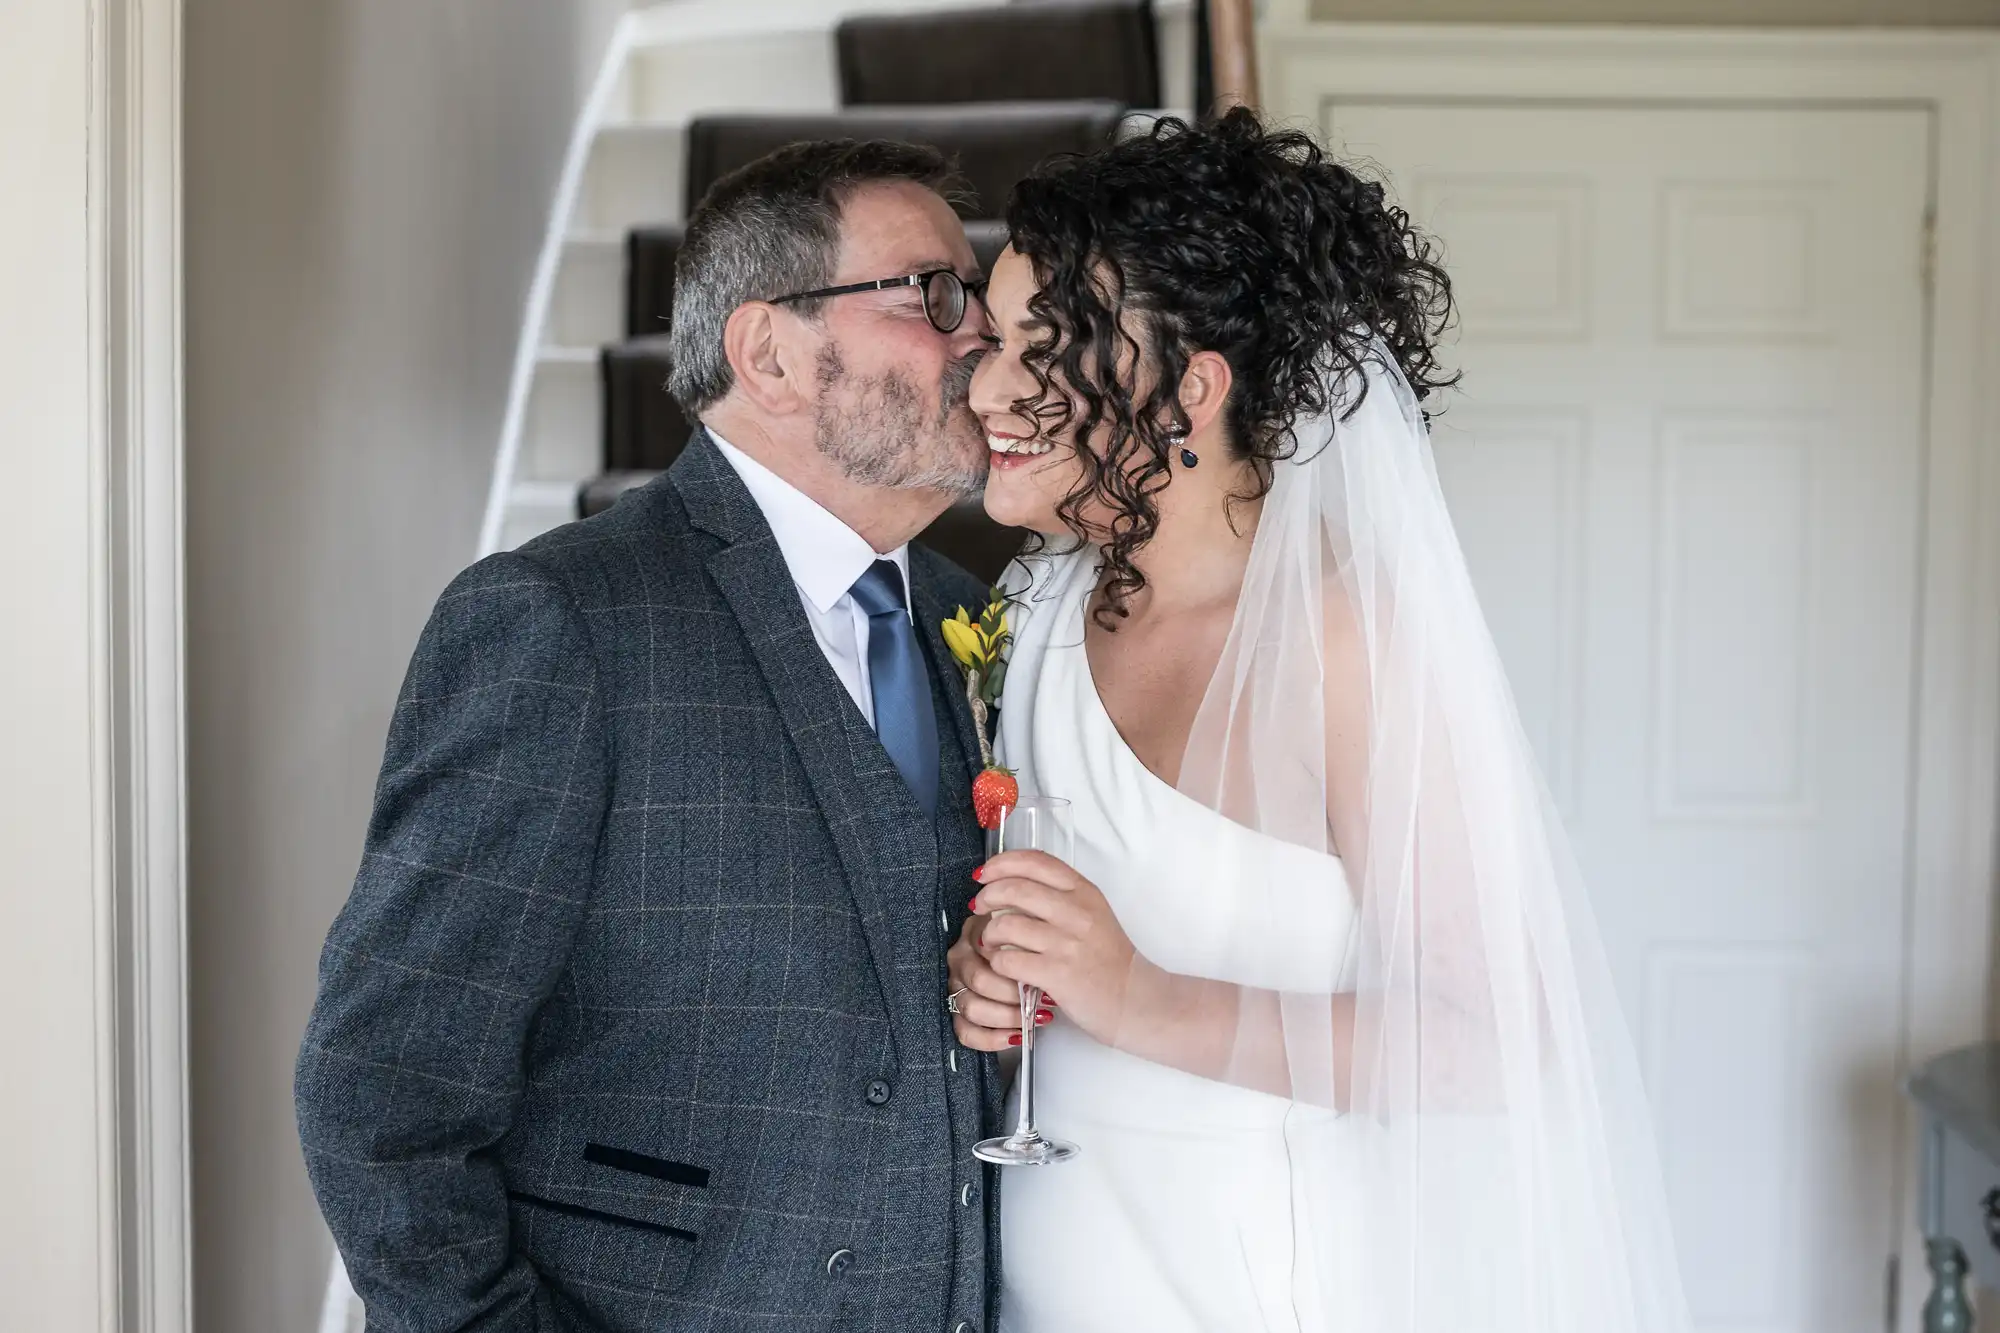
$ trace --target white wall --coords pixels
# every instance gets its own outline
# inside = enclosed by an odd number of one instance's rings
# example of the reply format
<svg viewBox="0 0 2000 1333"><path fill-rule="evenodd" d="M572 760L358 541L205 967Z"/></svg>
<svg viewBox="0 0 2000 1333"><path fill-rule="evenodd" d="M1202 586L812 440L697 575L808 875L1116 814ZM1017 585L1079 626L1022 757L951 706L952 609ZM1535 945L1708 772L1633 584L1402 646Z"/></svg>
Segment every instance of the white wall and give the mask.
<svg viewBox="0 0 2000 1333"><path fill-rule="evenodd" d="M0 1063L10 1071L0 1110L0 1325L10 1329L80 1330L97 1327L98 1231L97 1081L91 696L91 508L86 199L89 11L79 0L8 0L0 17L0 268L0 569L0 782L0 1015Z"/></svg>
<svg viewBox="0 0 2000 1333"><path fill-rule="evenodd" d="M567 136L620 0L186 0L186 161L190 920L196 1325L205 1333L292 1333L313 1327L331 1254L304 1176L292 1113L291 1076L323 936L353 877L390 709L413 641L436 592L473 553L524 298ZM39 0L52 13L75 0Z"/></svg>

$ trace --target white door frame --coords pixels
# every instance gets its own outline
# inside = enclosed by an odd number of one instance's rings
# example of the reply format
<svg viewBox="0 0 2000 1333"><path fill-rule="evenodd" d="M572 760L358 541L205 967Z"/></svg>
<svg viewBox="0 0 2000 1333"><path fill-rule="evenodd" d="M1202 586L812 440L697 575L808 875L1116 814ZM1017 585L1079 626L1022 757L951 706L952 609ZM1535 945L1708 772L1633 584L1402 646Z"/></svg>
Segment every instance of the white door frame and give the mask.
<svg viewBox="0 0 2000 1333"><path fill-rule="evenodd" d="M189 1333L191 1322L184 901L182 287L182 0L91 0L91 98L88 110L90 251L92 736L95 913L100 1329L107 1333Z"/></svg>
<svg viewBox="0 0 2000 1333"><path fill-rule="evenodd" d="M1569 101L1922 107L1935 118L1934 282L1928 407L1927 512L1907 867L1913 890L1906 940L1909 983L1902 1056L1905 1066L1987 1034L1993 957L1995 846L2000 817L2000 431L2000 256L1994 243L2000 206L2000 34L1976 33L1310 23L1295 0L1276 0L1262 39L1266 102L1273 115L1323 128L1328 108L1343 101L1480 99L1552 105ZM1926 1286L1905 1247L1904 1319ZM1910 1179L1915 1136L1911 1133L1900 1175Z"/></svg>

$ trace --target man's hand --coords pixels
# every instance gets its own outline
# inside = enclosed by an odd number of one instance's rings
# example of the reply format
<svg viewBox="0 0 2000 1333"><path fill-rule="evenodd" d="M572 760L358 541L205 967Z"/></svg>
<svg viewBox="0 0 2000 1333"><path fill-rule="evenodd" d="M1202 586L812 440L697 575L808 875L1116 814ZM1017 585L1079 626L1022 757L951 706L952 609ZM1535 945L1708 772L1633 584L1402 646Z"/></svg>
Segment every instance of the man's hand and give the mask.
<svg viewBox="0 0 2000 1333"><path fill-rule="evenodd" d="M959 1041L969 1049L986 1052L1002 1051L1020 1043L1020 1002L1018 985L995 972L980 949L981 940L990 918L976 915L969 918L947 956L950 992L957 993L958 1014L954 1015L954 1029ZM1042 1013L1050 1014L1046 1001Z"/></svg>

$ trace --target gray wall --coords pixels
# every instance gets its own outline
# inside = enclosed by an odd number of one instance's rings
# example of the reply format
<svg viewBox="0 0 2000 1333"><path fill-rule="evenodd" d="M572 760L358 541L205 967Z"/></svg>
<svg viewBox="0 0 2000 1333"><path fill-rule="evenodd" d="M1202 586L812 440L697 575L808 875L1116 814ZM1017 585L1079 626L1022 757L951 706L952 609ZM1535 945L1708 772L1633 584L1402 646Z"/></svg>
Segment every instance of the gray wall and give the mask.
<svg viewBox="0 0 2000 1333"><path fill-rule="evenodd" d="M1677 24L1775 26L2000 26L2000 0L1310 0L1312 16L1321 19L1402 21L1650 23Z"/></svg>
<svg viewBox="0 0 2000 1333"><path fill-rule="evenodd" d="M196 1320L203 1333L296 1333L314 1328L330 1253L303 1172L291 1107L291 1067L313 992L317 950L354 874L389 711L412 643L436 591L472 556L526 290L572 122L620 3L599 0L187 0L185 49L190 920Z"/></svg>

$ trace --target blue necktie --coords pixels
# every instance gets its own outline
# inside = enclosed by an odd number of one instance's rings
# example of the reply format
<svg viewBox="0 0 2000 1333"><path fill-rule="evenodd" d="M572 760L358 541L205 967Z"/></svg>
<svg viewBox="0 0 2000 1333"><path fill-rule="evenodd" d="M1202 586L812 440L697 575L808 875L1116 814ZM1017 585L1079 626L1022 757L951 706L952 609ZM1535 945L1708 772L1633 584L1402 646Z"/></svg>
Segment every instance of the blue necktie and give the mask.
<svg viewBox="0 0 2000 1333"><path fill-rule="evenodd" d="M938 740L926 665L906 604L901 571L893 561L877 560L852 587L851 594L869 619L868 661L877 736L911 791L926 811L935 816L938 787Z"/></svg>

